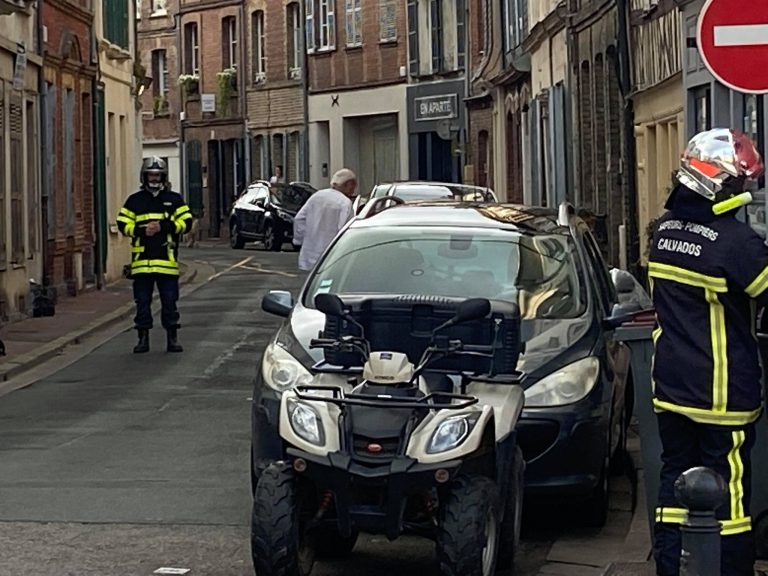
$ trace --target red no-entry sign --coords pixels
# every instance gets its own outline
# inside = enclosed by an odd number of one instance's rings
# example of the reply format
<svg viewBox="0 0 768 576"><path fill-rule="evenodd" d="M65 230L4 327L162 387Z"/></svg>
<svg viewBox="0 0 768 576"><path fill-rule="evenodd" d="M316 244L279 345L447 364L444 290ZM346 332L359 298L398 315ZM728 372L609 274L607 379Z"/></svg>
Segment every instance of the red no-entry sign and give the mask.
<svg viewBox="0 0 768 576"><path fill-rule="evenodd" d="M768 93L768 0L707 0L699 16L697 35L698 48L705 64L712 74L723 84L737 91L749 93Z"/></svg>

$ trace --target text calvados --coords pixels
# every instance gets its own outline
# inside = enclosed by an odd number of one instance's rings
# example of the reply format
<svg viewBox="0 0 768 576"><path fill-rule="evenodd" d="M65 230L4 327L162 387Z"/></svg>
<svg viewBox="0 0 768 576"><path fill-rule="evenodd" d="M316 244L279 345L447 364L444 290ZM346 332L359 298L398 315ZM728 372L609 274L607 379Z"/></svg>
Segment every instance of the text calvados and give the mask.
<svg viewBox="0 0 768 576"><path fill-rule="evenodd" d="M702 247L700 244L679 240L667 238L661 238L658 242L657 246L659 250L679 253L691 255L697 257L701 256Z"/></svg>

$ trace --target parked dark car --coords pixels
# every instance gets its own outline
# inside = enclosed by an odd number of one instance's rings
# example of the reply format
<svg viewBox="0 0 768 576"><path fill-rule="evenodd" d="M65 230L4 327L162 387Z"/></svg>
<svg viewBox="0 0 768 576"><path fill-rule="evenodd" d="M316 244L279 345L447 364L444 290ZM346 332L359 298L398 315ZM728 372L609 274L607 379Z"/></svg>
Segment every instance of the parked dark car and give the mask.
<svg viewBox="0 0 768 576"><path fill-rule="evenodd" d="M519 442L527 462L526 483L528 493L565 496L577 503L584 524L599 525L605 521L608 507L608 488L611 465L623 461L632 396L629 348L614 337L615 329L631 313L645 307L624 295L620 304L617 292L635 291L635 283L626 279L627 272L615 273L616 286L589 227L565 204L559 210L500 204L433 203L405 204L352 220L321 257L296 300L287 292L271 292L264 298L263 309L287 318L264 352L254 391L252 466L254 481L267 462L281 455L276 419L281 391L315 378L312 366L322 359L322 352L308 346L325 324L325 316L314 308L314 295L330 291L345 299L380 294L416 298L427 309L433 300L479 297L517 302L522 315L521 338L525 345L517 368L527 374L524 382L526 405L519 426ZM325 384L330 375L320 375L314 381Z"/></svg>
<svg viewBox="0 0 768 576"><path fill-rule="evenodd" d="M230 217L230 241L233 249L242 249L247 241L262 241L266 250L280 251L284 243L291 242L293 233L293 219L299 210L316 189L307 183L297 182L286 184L271 184L259 181L250 185L235 202Z"/></svg>
<svg viewBox="0 0 768 576"><path fill-rule="evenodd" d="M369 194L357 196L353 204L353 209L357 215L369 200L386 196L396 196L407 202L420 201L463 201L496 202L497 198L491 188L452 183L424 181L401 181L403 182L382 183L375 186Z"/></svg>

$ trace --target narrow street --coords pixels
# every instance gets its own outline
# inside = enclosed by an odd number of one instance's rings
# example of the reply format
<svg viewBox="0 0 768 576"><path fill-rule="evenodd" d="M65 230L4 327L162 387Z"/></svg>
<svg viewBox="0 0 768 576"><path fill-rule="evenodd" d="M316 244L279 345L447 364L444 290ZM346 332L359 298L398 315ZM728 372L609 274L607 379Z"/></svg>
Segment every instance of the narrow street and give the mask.
<svg viewBox="0 0 768 576"><path fill-rule="evenodd" d="M216 271L211 280L181 299L183 354L166 355L159 320L152 334L152 349L148 355L131 355L135 332L127 329L73 364L36 383L0 397L0 576L147 575L162 567L189 568L189 575L242 576L252 574L249 539L250 490L249 486L250 404L253 377L261 351L280 320L261 311L260 300L267 289L280 288L297 292L296 252L271 253L255 248L237 251L221 247L186 250L181 259L207 261ZM390 544L383 536L362 538L351 560L317 564L313 575L437 575L431 542L410 537ZM556 540L583 534L552 516L527 527L519 562L519 575L537 575ZM627 530L628 512L618 512L615 530Z"/></svg>

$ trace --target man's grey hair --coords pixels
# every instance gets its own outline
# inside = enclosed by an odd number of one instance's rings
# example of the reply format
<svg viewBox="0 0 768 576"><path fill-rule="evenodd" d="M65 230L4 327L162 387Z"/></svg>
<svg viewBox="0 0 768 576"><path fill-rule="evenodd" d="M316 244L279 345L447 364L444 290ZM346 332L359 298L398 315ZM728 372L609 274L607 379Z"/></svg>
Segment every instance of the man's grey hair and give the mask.
<svg viewBox="0 0 768 576"><path fill-rule="evenodd" d="M346 168L342 168L333 174L331 181L331 186L337 187L343 185L352 180L357 180L356 174L351 170Z"/></svg>

